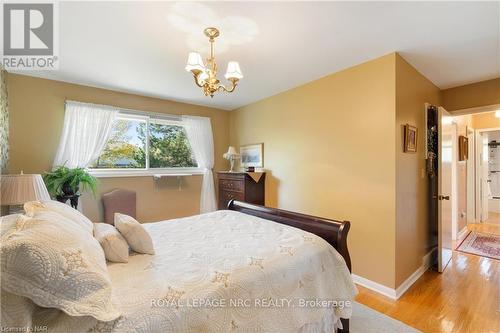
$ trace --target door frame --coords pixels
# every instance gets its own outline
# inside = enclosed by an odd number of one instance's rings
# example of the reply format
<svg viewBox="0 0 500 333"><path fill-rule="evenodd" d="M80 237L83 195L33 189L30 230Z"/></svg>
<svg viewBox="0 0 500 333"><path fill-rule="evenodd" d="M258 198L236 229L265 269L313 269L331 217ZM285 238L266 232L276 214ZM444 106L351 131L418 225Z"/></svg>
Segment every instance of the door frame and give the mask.
<svg viewBox="0 0 500 333"><path fill-rule="evenodd" d="M482 147L482 143L479 139L483 132L487 132L500 131L500 127L493 128L475 129L475 149L476 151L474 156L475 160L475 194L476 206L475 223L482 223L482 215L483 211L482 207L481 184L481 167Z"/></svg>
<svg viewBox="0 0 500 333"><path fill-rule="evenodd" d="M452 240L455 241L458 235L458 221L459 217L458 206L458 128L457 123L452 117L452 121L450 125L452 129L451 133L452 141L452 152L451 175L451 191L450 195L451 203L452 214L451 219L452 223L451 227L452 233Z"/></svg>
<svg viewBox="0 0 500 333"><path fill-rule="evenodd" d="M475 163L476 159L475 154L476 154L475 137L475 129L471 127L467 126L466 129L466 136L468 139L468 158L466 162L466 205L467 213L466 221L467 225L474 223L476 223L476 186Z"/></svg>

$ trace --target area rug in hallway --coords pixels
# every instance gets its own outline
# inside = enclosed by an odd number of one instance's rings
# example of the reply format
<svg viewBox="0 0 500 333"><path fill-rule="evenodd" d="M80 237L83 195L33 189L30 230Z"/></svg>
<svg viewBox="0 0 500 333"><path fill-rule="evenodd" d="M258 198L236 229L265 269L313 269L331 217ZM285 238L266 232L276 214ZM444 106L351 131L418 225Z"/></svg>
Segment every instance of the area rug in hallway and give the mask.
<svg viewBox="0 0 500 333"><path fill-rule="evenodd" d="M500 236L493 234L481 233L472 231L464 240L459 246L456 250L463 252L500 260Z"/></svg>
<svg viewBox="0 0 500 333"><path fill-rule="evenodd" d="M355 333L418 333L421 332L401 322L391 318L366 306L356 302L353 302L353 313L350 322L350 332Z"/></svg>

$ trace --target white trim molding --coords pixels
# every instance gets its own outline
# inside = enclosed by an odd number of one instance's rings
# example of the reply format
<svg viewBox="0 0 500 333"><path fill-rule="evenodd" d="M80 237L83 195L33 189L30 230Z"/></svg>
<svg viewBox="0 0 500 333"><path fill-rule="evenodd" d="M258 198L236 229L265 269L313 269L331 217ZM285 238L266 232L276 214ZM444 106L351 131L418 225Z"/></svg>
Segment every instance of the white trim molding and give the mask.
<svg viewBox="0 0 500 333"><path fill-rule="evenodd" d="M468 234L468 230L466 225L458 234L457 237L457 242L460 243Z"/></svg>
<svg viewBox="0 0 500 333"><path fill-rule="evenodd" d="M494 104L492 105L482 106L456 110L450 112L453 116L466 115L470 114L481 113L492 112L500 110L500 104Z"/></svg>
<svg viewBox="0 0 500 333"><path fill-rule="evenodd" d="M422 266L421 266L401 284L397 288L395 291L396 297L396 299L400 298L424 273L428 270L431 265L431 260L433 252L437 250L438 249L433 249L423 257L422 262Z"/></svg>
<svg viewBox="0 0 500 333"><path fill-rule="evenodd" d="M139 169L123 168L125 169L88 169L89 174L95 177L100 178L128 177L138 177L149 176L154 177L158 175L167 176L181 176L202 175L206 172L201 168L167 168L163 169L161 168Z"/></svg>
<svg viewBox="0 0 500 333"><path fill-rule="evenodd" d="M352 274L352 276L354 283L358 284L364 287L383 295L392 299L396 300L396 293L395 289L386 286L365 278L357 275L356 274Z"/></svg>
<svg viewBox="0 0 500 333"><path fill-rule="evenodd" d="M432 253L437 249L433 249L422 258L422 265L402 283L396 289L388 287L379 283L373 281L357 275L356 274L352 274L353 281L357 284L390 298L396 300L400 298L429 268L431 264Z"/></svg>

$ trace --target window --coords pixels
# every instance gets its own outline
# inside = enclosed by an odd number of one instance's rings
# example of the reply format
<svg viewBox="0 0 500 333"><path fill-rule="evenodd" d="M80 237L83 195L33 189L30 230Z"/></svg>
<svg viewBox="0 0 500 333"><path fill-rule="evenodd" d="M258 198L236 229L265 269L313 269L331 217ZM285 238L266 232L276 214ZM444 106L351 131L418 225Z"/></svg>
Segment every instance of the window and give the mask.
<svg viewBox="0 0 500 333"><path fill-rule="evenodd" d="M119 175L126 171L134 172L145 171L152 173L158 173L175 169L197 168L197 163L194 157L182 121L140 115L120 113L113 126L112 133L102 153L91 168L94 174L110 175L114 174Z"/></svg>
<svg viewBox="0 0 500 333"><path fill-rule="evenodd" d="M183 126L170 122L159 120L151 120L149 123L149 168L164 168L187 167L197 167L197 165L187 139L186 132Z"/></svg>
<svg viewBox="0 0 500 333"><path fill-rule="evenodd" d="M92 167L98 169L146 169L145 159L146 149L146 142L144 133L147 124L146 120L129 118L120 116L115 122L113 126L112 133L103 151Z"/></svg>

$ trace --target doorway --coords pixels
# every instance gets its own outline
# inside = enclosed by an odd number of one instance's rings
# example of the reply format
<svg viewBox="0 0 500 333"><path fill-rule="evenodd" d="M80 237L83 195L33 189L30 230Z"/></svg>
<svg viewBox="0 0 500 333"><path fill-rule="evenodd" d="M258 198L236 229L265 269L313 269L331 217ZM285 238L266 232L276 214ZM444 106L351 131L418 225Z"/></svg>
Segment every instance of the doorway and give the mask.
<svg viewBox="0 0 500 333"><path fill-rule="evenodd" d="M441 272L444 270L453 250L459 248L463 252L464 247L477 245L474 240L484 240L484 233L500 235L500 112L483 112L479 114L453 115L440 107L427 106L427 166L429 178L430 218L431 241L437 249L437 256L432 256L436 269Z"/></svg>
<svg viewBox="0 0 500 333"><path fill-rule="evenodd" d="M478 157L476 163L478 176L476 178L478 189L476 192L476 197L479 202L477 206L479 210L476 217L476 221L482 223L494 221L500 221L500 128L490 128L486 129L477 130L476 139L481 140L480 144L482 150Z"/></svg>
<svg viewBox="0 0 500 333"><path fill-rule="evenodd" d="M452 115L454 122L458 124L458 137L465 136L468 143L467 149L468 157L463 161L458 161L458 179L454 180L458 185L458 198L464 197L465 208L461 209L459 200L459 206L451 209L458 210L454 216L460 217L465 212L464 228L461 230L462 222L458 220L459 225L457 237L454 248L463 247L463 243L468 243L475 233L479 234L500 235L500 104L487 110L459 115ZM461 180L466 186L460 184Z"/></svg>

